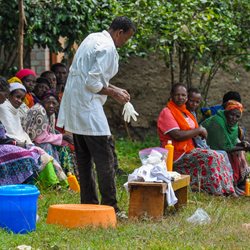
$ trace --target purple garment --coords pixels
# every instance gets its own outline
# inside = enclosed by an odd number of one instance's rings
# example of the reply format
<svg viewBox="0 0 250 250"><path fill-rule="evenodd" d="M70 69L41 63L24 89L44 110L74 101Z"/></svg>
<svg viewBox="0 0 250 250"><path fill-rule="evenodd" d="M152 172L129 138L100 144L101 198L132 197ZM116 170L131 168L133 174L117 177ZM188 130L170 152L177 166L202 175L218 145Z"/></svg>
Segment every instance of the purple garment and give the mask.
<svg viewBox="0 0 250 250"><path fill-rule="evenodd" d="M0 185L17 184L21 184L26 180L33 175L37 175L39 171L39 163L40 155L34 151L25 149L17 146L11 145L0 145Z"/></svg>
<svg viewBox="0 0 250 250"><path fill-rule="evenodd" d="M4 127L2 123L0 121L0 138L5 139L6 137L6 132Z"/></svg>

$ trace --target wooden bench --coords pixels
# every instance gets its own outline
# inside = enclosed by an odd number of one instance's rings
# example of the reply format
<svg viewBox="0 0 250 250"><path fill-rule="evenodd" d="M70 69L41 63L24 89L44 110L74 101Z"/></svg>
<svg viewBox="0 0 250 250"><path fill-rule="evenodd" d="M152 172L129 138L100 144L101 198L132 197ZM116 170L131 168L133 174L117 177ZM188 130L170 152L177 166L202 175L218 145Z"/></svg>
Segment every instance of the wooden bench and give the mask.
<svg viewBox="0 0 250 250"><path fill-rule="evenodd" d="M164 215L164 211L166 206L166 195L167 185L166 183L144 182L129 182L128 186L130 194L129 207L129 218L138 218L144 216L155 218L160 218ZM172 182L172 186L175 192L176 197L178 198L178 203L174 206L177 208L187 204L187 188L190 182L190 175L182 175L180 179Z"/></svg>

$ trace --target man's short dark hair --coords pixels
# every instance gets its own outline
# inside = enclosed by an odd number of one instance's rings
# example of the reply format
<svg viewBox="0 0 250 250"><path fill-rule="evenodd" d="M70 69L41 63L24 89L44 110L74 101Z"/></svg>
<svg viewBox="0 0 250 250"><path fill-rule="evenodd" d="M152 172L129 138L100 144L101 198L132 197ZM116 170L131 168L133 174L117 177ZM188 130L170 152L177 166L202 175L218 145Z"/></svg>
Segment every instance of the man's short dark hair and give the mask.
<svg viewBox="0 0 250 250"><path fill-rule="evenodd" d="M42 84L40 83L46 84L50 87L51 87L50 84L49 80L47 78L43 77L40 77L36 79L36 81L37 85Z"/></svg>
<svg viewBox="0 0 250 250"><path fill-rule="evenodd" d="M227 101L231 100L234 100L241 103L241 97L239 93L235 91L228 91L223 97L223 103L221 104L225 104Z"/></svg>
<svg viewBox="0 0 250 250"><path fill-rule="evenodd" d="M189 96L193 93L197 94L201 94L201 93L198 88L192 87L188 89L188 96Z"/></svg>
<svg viewBox="0 0 250 250"><path fill-rule="evenodd" d="M56 69L60 67L65 67L63 68L67 69L66 65L62 63L56 63L51 66L51 71L56 72Z"/></svg>
<svg viewBox="0 0 250 250"><path fill-rule="evenodd" d="M131 29L135 32L136 32L136 28L134 24L128 17L124 16L119 16L115 18L112 22L109 28L110 29L115 30L113 31L122 29L125 33Z"/></svg>
<svg viewBox="0 0 250 250"><path fill-rule="evenodd" d="M53 74L55 73L52 71L45 71L41 73L40 77L48 78L47 77L48 75Z"/></svg>

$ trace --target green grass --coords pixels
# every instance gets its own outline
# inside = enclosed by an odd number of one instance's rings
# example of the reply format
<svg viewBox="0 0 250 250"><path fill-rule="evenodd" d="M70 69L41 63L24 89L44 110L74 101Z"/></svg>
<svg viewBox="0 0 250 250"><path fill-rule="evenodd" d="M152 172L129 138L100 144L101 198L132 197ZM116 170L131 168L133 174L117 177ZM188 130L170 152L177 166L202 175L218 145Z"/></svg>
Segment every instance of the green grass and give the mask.
<svg viewBox="0 0 250 250"><path fill-rule="evenodd" d="M195 193L189 192L188 206L177 211L173 210L169 210L168 214L161 220L155 221L145 218L140 221L119 221L116 229L95 229L91 228L77 229L68 229L53 225L46 225L46 218L49 205L61 203L79 203L79 194L73 193L67 190L58 192L50 190L51 191L42 191L43 198L38 200L38 212L40 217L36 231L23 235L10 234L1 229L0 234L0 249L15 249L19 245L30 245L34 249L144 249L250 249L250 229L246 230L242 226L243 223L250 223L250 216L249 212L250 206L250 197L243 197L238 199L221 197L217 197L201 193ZM156 139L146 139L146 143L133 142L126 140L118 140L116 146L120 161L121 168L130 173L135 168L140 167L140 161L138 155L138 151L143 148L158 145ZM194 213L197 208L203 208L209 215L211 219L211 223L206 225L192 225L185 220ZM123 210L128 211L128 195L123 187L123 183L127 181L127 176L120 176L117 180L118 199L119 205Z"/></svg>

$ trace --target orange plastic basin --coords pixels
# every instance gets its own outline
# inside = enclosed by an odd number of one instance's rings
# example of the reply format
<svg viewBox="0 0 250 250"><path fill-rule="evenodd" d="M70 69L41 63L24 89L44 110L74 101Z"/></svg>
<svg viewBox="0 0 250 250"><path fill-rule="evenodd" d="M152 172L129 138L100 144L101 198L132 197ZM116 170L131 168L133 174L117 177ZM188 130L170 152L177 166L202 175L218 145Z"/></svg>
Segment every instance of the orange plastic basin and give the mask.
<svg viewBox="0 0 250 250"><path fill-rule="evenodd" d="M117 224L115 212L113 207L105 205L81 204L59 204L57 205L52 205L49 207L47 219L47 224L56 224L64 226L68 228L77 228L89 226L108 228L109 227L116 227L116 222Z"/></svg>

